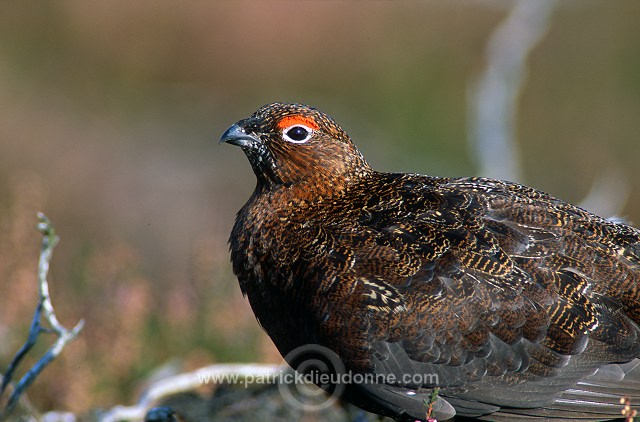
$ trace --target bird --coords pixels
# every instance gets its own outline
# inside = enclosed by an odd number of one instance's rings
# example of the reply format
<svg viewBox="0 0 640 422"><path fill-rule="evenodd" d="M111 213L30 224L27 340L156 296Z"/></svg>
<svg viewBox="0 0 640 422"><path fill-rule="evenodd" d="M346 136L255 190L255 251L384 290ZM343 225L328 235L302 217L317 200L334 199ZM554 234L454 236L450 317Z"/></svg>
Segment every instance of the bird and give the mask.
<svg viewBox="0 0 640 422"><path fill-rule="evenodd" d="M640 230L622 221L607 220L536 189L512 182L476 177L446 177L374 171L344 129L324 112L304 104L270 103L229 127L219 142L239 146L247 156L257 181L254 191L237 215L229 240L233 271L258 321L284 357L303 345L319 345L334 351L348 372L379 375L378 382L345 386L344 399L364 409L399 420L425 420L425 400L434 390L438 392L433 414L438 420L466 417L497 421L566 420L607 420L621 417L621 397L636 403L640 398Z"/></svg>

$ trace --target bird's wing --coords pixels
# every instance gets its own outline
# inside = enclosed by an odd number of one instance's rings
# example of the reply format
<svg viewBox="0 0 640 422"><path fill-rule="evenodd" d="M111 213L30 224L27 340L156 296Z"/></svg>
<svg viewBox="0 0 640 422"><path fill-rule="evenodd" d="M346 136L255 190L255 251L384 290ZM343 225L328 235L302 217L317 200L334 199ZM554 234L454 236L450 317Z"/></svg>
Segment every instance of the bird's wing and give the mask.
<svg viewBox="0 0 640 422"><path fill-rule="evenodd" d="M572 400L592 400L607 383L576 385L607 363L631 361L640 354L640 291L638 284L640 261L640 232L628 226L612 223L528 187L485 179L434 179L403 175L388 182L392 186L354 203L351 229L332 237L339 270L324 279L323 291L339 300L322 302L328 343L342 346L341 354L352 367L396 377L387 384L412 389L440 387L445 396L455 397L458 409L468 408L470 414L486 411L475 402L518 408L545 407L564 393L568 409ZM609 403L610 396L595 403Z"/></svg>

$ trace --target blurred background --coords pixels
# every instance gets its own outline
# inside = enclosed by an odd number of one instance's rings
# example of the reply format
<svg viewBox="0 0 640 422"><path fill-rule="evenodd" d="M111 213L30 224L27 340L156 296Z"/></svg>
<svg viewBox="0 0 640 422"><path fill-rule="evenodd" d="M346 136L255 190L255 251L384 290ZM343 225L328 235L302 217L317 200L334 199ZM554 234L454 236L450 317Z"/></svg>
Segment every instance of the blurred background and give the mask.
<svg viewBox="0 0 640 422"><path fill-rule="evenodd" d="M133 402L154 370L170 364L182 371L217 362L281 362L269 339L260 330L230 271L227 240L236 213L251 193L256 181L241 150L217 143L225 128L271 101L302 102L316 106L335 118L348 131L375 169L449 176L481 175L469 144L469 95L486 64L485 49L491 34L509 12L511 1L469 0L349 2L345 1L256 1L176 2L165 0L90 2L78 0L53 2L4 2L0 8L0 367L2 371L25 339L37 299L36 267L41 236L35 230L37 210L48 214L62 239L54 254L50 284L53 302L62 323L69 327L85 317L85 330L38 379L27 395L39 408L78 411ZM622 187L615 199L616 213L640 224L640 1L560 1L551 13L548 30L530 56L516 121L521 175L520 181L576 204L585 198L603 174L614 174L614 183L604 183L603 193ZM41 340L36 352L42 353L47 345Z"/></svg>

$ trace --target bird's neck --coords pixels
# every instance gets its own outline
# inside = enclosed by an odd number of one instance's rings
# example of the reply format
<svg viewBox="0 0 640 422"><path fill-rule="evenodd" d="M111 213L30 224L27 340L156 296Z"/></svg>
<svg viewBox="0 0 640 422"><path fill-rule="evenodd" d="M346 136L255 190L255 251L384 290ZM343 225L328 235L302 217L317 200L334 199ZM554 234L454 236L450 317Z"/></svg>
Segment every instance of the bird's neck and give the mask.
<svg viewBox="0 0 640 422"><path fill-rule="evenodd" d="M262 183L258 181L254 197L262 197L262 200L266 200L273 208L285 208L289 209L293 206L301 204L317 204L327 200L342 196L344 192L364 178L368 177L373 172L368 168L357 172L347 173L333 173L320 170L311 177L306 178L287 183Z"/></svg>

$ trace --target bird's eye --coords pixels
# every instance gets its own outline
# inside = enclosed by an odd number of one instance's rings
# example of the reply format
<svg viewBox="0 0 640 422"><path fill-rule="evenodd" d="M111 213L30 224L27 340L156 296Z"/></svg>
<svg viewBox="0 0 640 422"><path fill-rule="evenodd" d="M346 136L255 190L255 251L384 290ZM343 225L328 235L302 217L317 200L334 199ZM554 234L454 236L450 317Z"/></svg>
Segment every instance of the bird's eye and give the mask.
<svg viewBox="0 0 640 422"><path fill-rule="evenodd" d="M310 138L313 130L303 125L298 124L284 129L283 134L285 139L290 142L297 143L302 143L307 142Z"/></svg>

